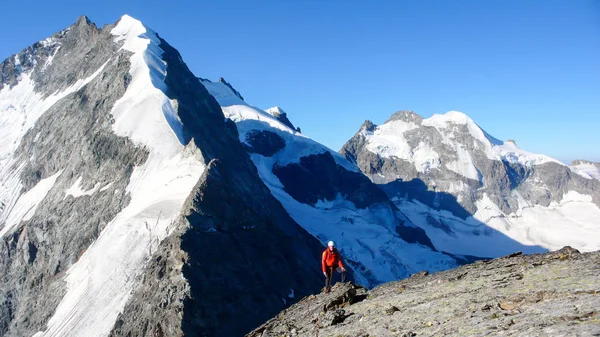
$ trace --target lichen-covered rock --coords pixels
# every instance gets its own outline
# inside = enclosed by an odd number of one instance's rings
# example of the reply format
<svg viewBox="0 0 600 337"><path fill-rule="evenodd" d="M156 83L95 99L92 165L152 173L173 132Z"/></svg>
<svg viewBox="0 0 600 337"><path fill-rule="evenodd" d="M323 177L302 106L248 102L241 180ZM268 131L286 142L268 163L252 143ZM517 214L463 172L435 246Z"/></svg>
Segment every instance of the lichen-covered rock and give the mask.
<svg viewBox="0 0 600 337"><path fill-rule="evenodd" d="M478 262L451 270L432 274L422 273L415 277L382 285L358 296L352 296L353 301L345 300L348 293L360 289L350 284L335 284L330 294L321 294L307 297L253 331L246 337L291 336L287 327L293 327L296 336L491 336L591 336L600 334L600 284L598 277L600 270L600 252L582 254L568 246L561 250L552 253L529 255L515 254L502 258ZM331 324L334 317L344 317L335 319L336 324Z"/></svg>

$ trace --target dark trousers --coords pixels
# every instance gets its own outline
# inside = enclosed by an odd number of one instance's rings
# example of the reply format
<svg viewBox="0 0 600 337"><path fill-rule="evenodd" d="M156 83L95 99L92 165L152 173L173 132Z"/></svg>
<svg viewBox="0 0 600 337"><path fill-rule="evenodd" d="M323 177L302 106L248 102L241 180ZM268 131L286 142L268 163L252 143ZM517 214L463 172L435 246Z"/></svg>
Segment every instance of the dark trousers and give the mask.
<svg viewBox="0 0 600 337"><path fill-rule="evenodd" d="M328 291L331 287L331 283L333 276L335 270L337 269L338 272L341 273L341 283L345 282L346 272L347 271L343 271L337 266L326 266L326 280L325 287Z"/></svg>

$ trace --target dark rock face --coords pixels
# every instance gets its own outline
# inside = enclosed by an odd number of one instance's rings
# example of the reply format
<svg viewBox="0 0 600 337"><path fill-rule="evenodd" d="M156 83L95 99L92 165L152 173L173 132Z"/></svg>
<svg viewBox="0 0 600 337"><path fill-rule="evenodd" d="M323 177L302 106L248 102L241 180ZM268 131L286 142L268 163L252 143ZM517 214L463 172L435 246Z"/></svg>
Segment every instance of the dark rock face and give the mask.
<svg viewBox="0 0 600 337"><path fill-rule="evenodd" d="M530 255L512 254L506 257L487 261L480 261L448 271L431 274L424 272L404 280L385 284L367 292L352 284L336 284L330 294L308 296L249 333L246 337L295 336L401 336L468 336L507 335L531 336L544 335L571 335L590 336L600 334L599 313L597 309L600 305L597 277L600 264L600 252L581 254L569 246L552 253Z"/></svg>
<svg viewBox="0 0 600 337"><path fill-rule="evenodd" d="M352 163L358 166L358 155L363 153L363 149L366 144L365 142L365 138L356 134L352 139L345 144L340 151L340 154L346 158ZM361 127L360 130L364 130L367 132L373 132L376 126L370 120L366 120ZM373 166L380 166L380 162L377 155L371 158L375 160L361 160L361 162L367 162L372 163L370 168L368 172L373 172L374 170ZM363 167L358 167L363 171Z"/></svg>
<svg viewBox="0 0 600 337"><path fill-rule="evenodd" d="M545 206L549 205L553 201L560 200L564 194L570 191L579 191L592 196L592 201L600 207L600 181L593 179L587 179L573 172L567 167L554 163L548 163L536 166L534 172L534 176L541 180L547 188L547 193L541 194L535 191L535 186L531 184L527 184L522 187L522 193L535 200L535 202Z"/></svg>
<svg viewBox="0 0 600 337"><path fill-rule="evenodd" d="M398 120L404 121L407 122L413 122L417 124L421 124L423 117L409 110L402 110L392 114L392 115L386 122L386 123L391 121ZM374 127L375 126L371 126L368 130L369 131L373 131Z"/></svg>
<svg viewBox="0 0 600 337"><path fill-rule="evenodd" d="M266 157L270 157L286 146L285 140L280 136L273 132L265 130L252 130L246 134L246 143L249 144L248 151L252 153L257 153L262 155Z"/></svg>
<svg viewBox="0 0 600 337"><path fill-rule="evenodd" d="M202 192L195 196L190 214L185 215L193 228L183 235L181 247L190 257L183 269L183 274L189 281L192 297L185 301L183 327L184 335L197 335L224 336L241 335L259 322L285 307L287 302L294 302L288 297L291 288L302 297L320 287L318 256L321 247L315 240L295 224L276 200L263 190L263 185L241 187L241 177L236 170L229 170L225 164L217 161L209 165ZM217 231L207 234L203 228L208 222ZM216 198L225 189L229 190L227 199ZM208 262L205 256L213 256ZM207 300L214 305L205 305ZM206 270L199 273L200 268Z"/></svg>
<svg viewBox="0 0 600 337"><path fill-rule="evenodd" d="M576 166L574 165L586 164L590 164L595 166L599 168L600 168L600 162L593 162L585 160L574 160L571 165Z"/></svg>
<svg viewBox="0 0 600 337"><path fill-rule="evenodd" d="M375 203L389 203L387 196L363 175L356 172L350 172L336 163L329 151L321 154L303 157L300 162L281 167L276 167L272 170L285 187L286 192L295 199L303 203L314 205L320 200L334 200L339 193L354 203L357 208L364 208Z"/></svg>

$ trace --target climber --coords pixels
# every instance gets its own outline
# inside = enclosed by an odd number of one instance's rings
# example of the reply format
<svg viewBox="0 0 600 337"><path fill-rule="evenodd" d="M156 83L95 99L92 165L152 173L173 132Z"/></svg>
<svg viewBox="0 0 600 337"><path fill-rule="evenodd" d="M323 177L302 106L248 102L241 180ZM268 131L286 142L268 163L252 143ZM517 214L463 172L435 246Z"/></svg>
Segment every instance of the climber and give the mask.
<svg viewBox="0 0 600 337"><path fill-rule="evenodd" d="M329 293L331 288L331 283L333 275L334 270L337 270L337 272L341 273L341 282L345 281L346 274L346 270L342 261L339 251L335 247L334 241L329 241L328 246L322 255L322 270L326 280L325 293Z"/></svg>

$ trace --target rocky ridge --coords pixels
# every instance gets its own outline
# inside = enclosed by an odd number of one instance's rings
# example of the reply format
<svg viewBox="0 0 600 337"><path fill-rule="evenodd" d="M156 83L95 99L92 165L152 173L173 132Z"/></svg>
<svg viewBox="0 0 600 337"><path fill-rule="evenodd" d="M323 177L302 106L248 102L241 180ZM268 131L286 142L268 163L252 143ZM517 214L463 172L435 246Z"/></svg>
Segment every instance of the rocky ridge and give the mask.
<svg viewBox="0 0 600 337"><path fill-rule="evenodd" d="M336 284L330 294L321 294L308 296L251 332L245 337L296 336L335 336L340 337L395 336L594 336L600 335L600 284L598 277L600 270L600 252L582 253L569 247L550 253L526 255L519 253L491 260L483 260L451 270L432 274L425 271L413 275L408 279L387 283L368 291L361 287L350 283Z"/></svg>

